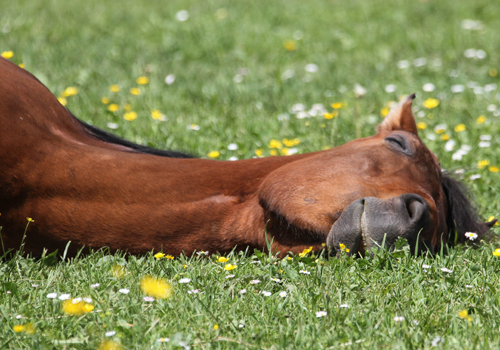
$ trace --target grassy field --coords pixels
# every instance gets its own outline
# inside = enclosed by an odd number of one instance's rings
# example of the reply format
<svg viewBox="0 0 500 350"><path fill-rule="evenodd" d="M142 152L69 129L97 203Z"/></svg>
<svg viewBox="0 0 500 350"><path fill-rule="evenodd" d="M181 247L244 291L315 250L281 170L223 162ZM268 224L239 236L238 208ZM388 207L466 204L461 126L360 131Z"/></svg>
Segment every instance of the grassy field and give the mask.
<svg viewBox="0 0 500 350"><path fill-rule="evenodd" d="M93 0L22 0L0 4L0 52L33 73L79 118L130 140L154 147L184 150L199 156L224 160L307 152L336 146L358 137L370 136L390 106L404 94L418 93L414 105L421 137L440 160L443 167L465 182L477 198L478 209L484 219L500 216L499 166L500 96L500 52L499 48L500 4L490 0L443 1L271 1L175 0L171 1ZM38 261L20 256L0 263L0 349L166 349L170 348L233 349L357 349L498 348L500 343L500 259L492 254L499 242L495 239L476 248L459 247L436 257L412 257L404 246L392 253L381 252L370 258L326 259L308 254L283 260L258 252L229 255L226 262L219 261L215 252L176 259L111 255L104 251L76 259L57 261L51 255ZM173 294L166 300L155 294L155 284L142 280L148 275L170 282ZM238 266L230 271L223 268L229 263Z"/></svg>

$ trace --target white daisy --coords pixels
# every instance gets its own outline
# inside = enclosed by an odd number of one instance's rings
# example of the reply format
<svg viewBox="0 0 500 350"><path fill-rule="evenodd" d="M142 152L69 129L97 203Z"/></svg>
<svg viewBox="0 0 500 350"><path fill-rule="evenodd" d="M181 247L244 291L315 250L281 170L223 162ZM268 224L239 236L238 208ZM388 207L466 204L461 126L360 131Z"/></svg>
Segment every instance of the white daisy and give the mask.
<svg viewBox="0 0 500 350"><path fill-rule="evenodd" d="M317 311L315 314L317 318L324 317L328 314L327 313L326 311Z"/></svg>
<svg viewBox="0 0 500 350"><path fill-rule="evenodd" d="M466 232L465 235L469 240L473 241L478 238L478 234L473 232Z"/></svg>
<svg viewBox="0 0 500 350"><path fill-rule="evenodd" d="M189 283L191 280L190 278L181 278L178 282L178 283L183 284Z"/></svg>

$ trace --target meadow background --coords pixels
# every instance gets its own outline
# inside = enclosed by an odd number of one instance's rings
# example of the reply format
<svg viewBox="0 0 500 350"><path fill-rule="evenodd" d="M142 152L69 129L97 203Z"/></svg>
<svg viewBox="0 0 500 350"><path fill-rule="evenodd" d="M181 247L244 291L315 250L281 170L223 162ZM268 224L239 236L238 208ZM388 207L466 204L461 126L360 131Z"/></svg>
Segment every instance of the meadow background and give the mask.
<svg viewBox="0 0 500 350"><path fill-rule="evenodd" d="M396 1L294 1L215 1L20 0L0 3L0 53L37 76L80 119L138 143L155 147L183 150L196 155L223 160L308 152L337 146L355 138L370 136L390 106L404 94L417 93L414 108L422 138L439 159L443 167L467 184L476 198L482 218L500 217L499 173L500 61L500 3L488 0ZM327 259L309 254L281 260L260 252L235 253L220 261L215 253L176 258L132 257L100 251L93 255L60 261L50 255L38 260L19 256L0 262L0 349L168 349L172 348L231 349L358 349L499 348L500 338L499 258L493 254L498 242L496 238L475 248L459 247L436 257L412 257L405 246L392 253L380 252L370 259ZM145 297L139 281L146 275L168 280L174 292L168 299ZM78 298L74 303L84 308L72 315L64 300ZM238 267L230 270L223 268L229 263Z"/></svg>

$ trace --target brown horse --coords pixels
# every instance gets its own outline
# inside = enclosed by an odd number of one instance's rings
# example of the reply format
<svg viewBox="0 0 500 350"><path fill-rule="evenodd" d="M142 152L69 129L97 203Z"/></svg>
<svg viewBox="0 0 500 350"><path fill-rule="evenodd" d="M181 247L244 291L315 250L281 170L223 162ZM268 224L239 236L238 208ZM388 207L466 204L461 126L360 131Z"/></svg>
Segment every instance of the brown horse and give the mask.
<svg viewBox="0 0 500 350"><path fill-rule="evenodd" d="M5 59L0 59L0 223L4 248L20 248L28 216L36 221L28 226L24 250L37 256L45 249L62 251L70 240L69 253L74 255L82 246L105 247L137 254L160 249L174 255L202 250L223 253L233 249L266 248L266 241L272 241L272 251L297 253L310 246L319 251L325 243L335 252L342 243L352 252L362 252L383 242L390 247L399 236L406 238L412 247L433 252L444 243L464 242L466 230L484 235L495 222L479 222L472 206L458 183L442 173L438 161L419 138L411 108L413 96L406 98L381 123L375 136L355 140L331 150L284 157L276 157L228 162L193 158L183 153L156 150L131 143L79 121L33 76Z"/></svg>

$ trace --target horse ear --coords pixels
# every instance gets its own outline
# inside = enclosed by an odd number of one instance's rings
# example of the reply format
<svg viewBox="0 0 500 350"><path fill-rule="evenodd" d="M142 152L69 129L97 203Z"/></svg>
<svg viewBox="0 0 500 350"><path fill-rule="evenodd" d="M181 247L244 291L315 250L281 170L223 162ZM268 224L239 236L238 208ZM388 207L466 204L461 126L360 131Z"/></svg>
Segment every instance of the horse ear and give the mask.
<svg viewBox="0 0 500 350"><path fill-rule="evenodd" d="M414 116L411 109L412 102L415 97L415 94L405 97L394 107L393 107L389 113L378 127L376 132L387 131L402 130L410 132L418 136L418 132Z"/></svg>

